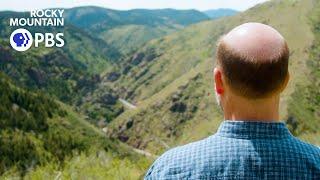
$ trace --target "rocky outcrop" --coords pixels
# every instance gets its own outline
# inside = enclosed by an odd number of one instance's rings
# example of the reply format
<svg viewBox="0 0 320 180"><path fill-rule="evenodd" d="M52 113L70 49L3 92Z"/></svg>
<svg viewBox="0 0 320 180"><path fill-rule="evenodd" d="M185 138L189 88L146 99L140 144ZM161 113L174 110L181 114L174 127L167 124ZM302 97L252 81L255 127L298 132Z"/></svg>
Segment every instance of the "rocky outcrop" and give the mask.
<svg viewBox="0 0 320 180"><path fill-rule="evenodd" d="M38 85L40 86L45 84L46 80L45 73L42 71L35 68L31 68L27 70L27 73L32 80Z"/></svg>
<svg viewBox="0 0 320 180"><path fill-rule="evenodd" d="M106 93L101 97L100 102L101 103L102 103L106 105L115 105L118 99L118 98L117 96L110 93Z"/></svg>
<svg viewBox="0 0 320 180"><path fill-rule="evenodd" d="M182 113L186 111L187 107L187 105L181 102L176 102L178 103L172 103L174 104L170 107L170 111L172 112L175 112Z"/></svg>
<svg viewBox="0 0 320 180"><path fill-rule="evenodd" d="M107 80L113 82L117 80L120 76L120 74L116 72L111 72L107 74L106 77Z"/></svg>
<svg viewBox="0 0 320 180"><path fill-rule="evenodd" d="M140 63L143 59L145 56L146 55L142 52L141 52L134 54L131 59L130 62L132 65L136 65L140 64Z"/></svg>

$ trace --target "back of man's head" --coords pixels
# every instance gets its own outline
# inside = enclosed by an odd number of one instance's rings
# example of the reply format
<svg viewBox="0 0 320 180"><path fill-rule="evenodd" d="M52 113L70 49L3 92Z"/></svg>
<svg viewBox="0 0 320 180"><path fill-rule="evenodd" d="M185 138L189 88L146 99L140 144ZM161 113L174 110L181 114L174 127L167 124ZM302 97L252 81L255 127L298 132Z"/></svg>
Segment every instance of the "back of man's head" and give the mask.
<svg viewBox="0 0 320 180"><path fill-rule="evenodd" d="M288 67L289 51L286 42L279 32L269 26L258 23L245 23L235 28L221 38L218 44L216 56L216 63L221 69L227 84L234 93L245 98L252 99L266 98L275 93L281 92L285 85L288 77Z"/></svg>

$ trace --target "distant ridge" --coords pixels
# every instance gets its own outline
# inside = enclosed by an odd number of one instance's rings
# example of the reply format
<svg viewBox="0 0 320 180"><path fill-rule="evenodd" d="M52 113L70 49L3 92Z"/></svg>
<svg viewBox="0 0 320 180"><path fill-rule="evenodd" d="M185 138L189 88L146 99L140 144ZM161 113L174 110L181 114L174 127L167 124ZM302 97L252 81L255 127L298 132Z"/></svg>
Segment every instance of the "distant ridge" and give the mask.
<svg viewBox="0 0 320 180"><path fill-rule="evenodd" d="M215 9L203 11L203 13L210 17L210 18L215 19L226 16L232 16L238 13L239 11L233 9L225 8L218 8L220 9Z"/></svg>
<svg viewBox="0 0 320 180"><path fill-rule="evenodd" d="M129 54L150 40L164 36L181 29L189 25L208 20L211 19L205 14L196 10L186 10L164 9L143 9L121 10L116 10L93 6L84 6L66 9L65 16L66 21L94 36L103 40L109 44L111 44L123 54Z"/></svg>

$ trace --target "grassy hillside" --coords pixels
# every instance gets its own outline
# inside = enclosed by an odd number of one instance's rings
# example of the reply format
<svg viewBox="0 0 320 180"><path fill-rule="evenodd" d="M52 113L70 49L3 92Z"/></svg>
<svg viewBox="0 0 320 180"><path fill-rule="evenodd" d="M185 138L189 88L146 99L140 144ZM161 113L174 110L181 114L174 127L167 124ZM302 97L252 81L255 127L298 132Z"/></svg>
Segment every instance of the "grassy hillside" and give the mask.
<svg viewBox="0 0 320 180"><path fill-rule="evenodd" d="M144 10L118 11L95 7L82 7L80 8L66 9L66 23L63 28L41 27L32 27L26 28L32 32L64 32L65 45L62 49L40 47L29 50L22 54L11 49L9 43L9 37L14 28L8 26L9 17L27 17L29 13L9 12L11 11L0 12L0 70L22 85L23 87L35 90L39 90L55 96L60 100L76 106L83 103L82 96L96 88L96 86L100 81L100 73L113 69L114 65L124 57L124 53L128 53L150 39L161 36L189 24L203 20L208 19L205 15L197 11L157 10ZM105 108L103 113L104 119L109 120L116 116L123 111L121 107L117 106L109 107L108 99L100 101ZM90 116L97 119L95 113L91 113ZM149 15L151 19L144 18ZM95 107L88 107L89 110ZM98 28L101 32L97 32ZM112 93L110 91L107 96Z"/></svg>
<svg viewBox="0 0 320 180"><path fill-rule="evenodd" d="M145 43L152 39L158 38L176 31L182 28L182 26L175 26L171 27L159 26L155 27L143 25L124 25L122 26L116 27L110 30L108 30L103 32L102 31L100 36L103 40L117 48L120 49L123 54L129 55L140 47Z"/></svg>
<svg viewBox="0 0 320 180"><path fill-rule="evenodd" d="M0 12L0 147L1 151L0 162L0 179L23 177L27 179L140 179L155 156L172 147L201 139L214 133L222 120L222 114L215 102L212 73L216 43L219 37L239 24L252 21L268 24L279 30L287 40L290 50L290 67L291 79L287 88L281 97L280 116L288 125L293 134L309 142L319 145L320 110L320 4L317 0L289 1L272 0L234 16L207 21L207 17L196 11L154 10L117 11L94 7L86 7L67 9L66 26L62 29L31 28L30 31L61 31L65 33L66 45L63 49L41 47L31 49L23 53L19 53L11 49L8 40L9 35L13 30L7 26L7 18L13 16L25 16L24 13ZM134 109L125 107L119 99L123 99L133 104Z"/></svg>
<svg viewBox="0 0 320 180"><path fill-rule="evenodd" d="M137 9L125 11L121 11L91 6L86 7L80 7L68 9L66 11L65 17L67 21L91 34L96 37L101 39L110 44L124 54L129 54L151 39L157 38L183 28L188 25L210 19L204 14L195 10L185 10L163 9L155 10Z"/></svg>
<svg viewBox="0 0 320 180"><path fill-rule="evenodd" d="M310 15L310 19L312 26L312 30L314 34L314 38L313 43L309 50L309 57L306 62L309 69L308 80L304 83L298 84L296 89L292 96L288 109L289 111L288 125L289 124L292 132L297 135L301 135L305 139L311 142L313 142L319 145L320 141L318 137L320 136L320 96L320 5L318 2L315 6L314 11Z"/></svg>
<svg viewBox="0 0 320 180"><path fill-rule="evenodd" d="M99 93L107 86L112 88L127 100L136 104L138 108L126 111L108 125L108 134L136 147L147 149L154 152L162 151L169 147L199 139L215 132L222 119L218 108L214 102L212 78L212 70L214 61L215 43L220 36L241 23L253 21L268 24L279 30L287 40L291 50L290 61L291 80L288 87L281 97L281 118L290 124L290 117L300 119L306 111L302 111L301 115L292 114L293 108L292 104L302 110L305 106L293 94L299 87L306 85L311 71L311 66L307 65L312 50L310 48L314 39L314 25L309 16L315 9L316 1L310 0L306 1L272 1L257 6L235 16L201 23L191 26L179 32L149 42L119 66L113 73L120 73L114 83L103 83L91 97L99 99ZM297 131L296 135L317 144L316 139L308 138L319 132L312 127L312 131ZM312 120L305 121L299 120L300 126L311 126L319 121L319 117L315 115ZM307 104L310 103L310 98L303 97Z"/></svg>

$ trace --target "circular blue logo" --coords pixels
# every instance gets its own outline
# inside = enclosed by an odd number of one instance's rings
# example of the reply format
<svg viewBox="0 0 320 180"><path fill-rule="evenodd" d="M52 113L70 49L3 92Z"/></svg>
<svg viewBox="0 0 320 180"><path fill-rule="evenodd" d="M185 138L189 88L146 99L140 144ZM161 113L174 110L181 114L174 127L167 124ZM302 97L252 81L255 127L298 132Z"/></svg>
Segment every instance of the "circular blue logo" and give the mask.
<svg viewBox="0 0 320 180"><path fill-rule="evenodd" d="M28 30L21 28L19 29L15 29L17 30L13 31L10 37L10 43L13 49L17 50L18 51L25 51L29 49L32 45L33 41L33 38L31 34Z"/></svg>

